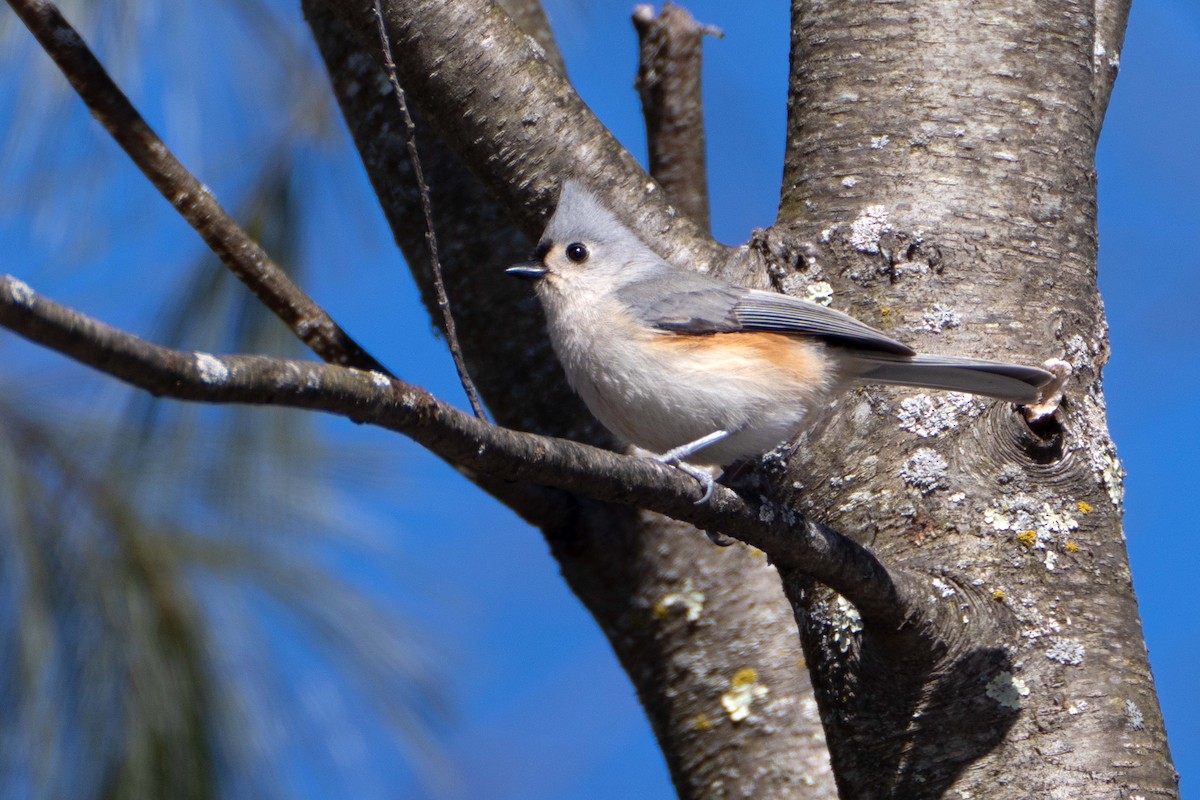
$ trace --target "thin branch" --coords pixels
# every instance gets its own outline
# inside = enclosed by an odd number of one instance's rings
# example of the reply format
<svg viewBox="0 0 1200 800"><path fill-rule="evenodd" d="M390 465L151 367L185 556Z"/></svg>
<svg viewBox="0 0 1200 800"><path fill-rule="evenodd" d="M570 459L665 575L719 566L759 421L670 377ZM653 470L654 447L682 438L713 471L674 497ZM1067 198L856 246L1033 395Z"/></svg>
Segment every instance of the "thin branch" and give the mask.
<svg viewBox="0 0 1200 800"><path fill-rule="evenodd" d="M845 536L765 500L752 502L721 486L706 505L694 505L701 492L695 479L653 460L622 455L574 442L497 427L441 402L422 389L379 372L257 356L218 356L163 347L112 327L41 296L16 278L0 275L0 324L27 338L153 394L189 401L281 406L323 411L402 433L457 467L498 479L529 482L565 490L597 500L640 507L734 537L765 552L781 568L800 570L835 589L858 608L864 620L890 632L907 627L928 614L918 579L899 570L890 570L868 550Z"/></svg>
<svg viewBox="0 0 1200 800"><path fill-rule="evenodd" d="M379 0L374 0L373 8L376 17L381 50L386 72L404 122L406 144L419 193L425 224L425 236L428 247L438 306L444 322L447 344L451 354L461 383L477 418L486 419L481 400L465 363L443 277L438 251L429 187L424 178L416 142L416 128L407 104L405 93L399 81L391 54L391 48Z"/></svg>
<svg viewBox="0 0 1200 800"><path fill-rule="evenodd" d="M663 187L672 201L706 231L711 228L706 167L706 147L701 84L702 70L702 39L704 35L723 36L718 28L701 25L685 8L666 2L657 18L651 5L638 5L631 17L639 39L639 65L636 85L641 99L646 129L650 172Z"/></svg>
<svg viewBox="0 0 1200 800"><path fill-rule="evenodd" d="M179 162L118 87L74 28L67 22L53 3L36 0L7 0L96 117L152 183L241 281L311 349L327 362L387 372L385 368L344 332L318 304L305 294L249 235L232 219L205 187Z"/></svg>

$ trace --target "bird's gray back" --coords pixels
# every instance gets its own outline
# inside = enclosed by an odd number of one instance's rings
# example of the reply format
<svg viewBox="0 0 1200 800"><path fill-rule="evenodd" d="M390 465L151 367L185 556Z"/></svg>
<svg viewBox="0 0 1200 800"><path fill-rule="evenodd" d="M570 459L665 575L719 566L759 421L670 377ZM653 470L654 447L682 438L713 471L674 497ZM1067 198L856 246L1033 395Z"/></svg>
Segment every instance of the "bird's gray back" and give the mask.
<svg viewBox="0 0 1200 800"><path fill-rule="evenodd" d="M877 330L841 312L782 294L749 289L729 284L719 279L698 273L677 270L662 262L662 268L650 276L630 282L617 290L617 297L633 316L647 326L683 334L706 334L754 331L813 336L831 344L909 356L914 352L908 347Z"/></svg>
<svg viewBox="0 0 1200 800"><path fill-rule="evenodd" d="M653 276L626 284L617 291L618 300L642 323L655 328L682 333L697 334L740 331L742 327L734 314L734 307L749 291L701 274L673 269L663 262L663 269Z"/></svg>

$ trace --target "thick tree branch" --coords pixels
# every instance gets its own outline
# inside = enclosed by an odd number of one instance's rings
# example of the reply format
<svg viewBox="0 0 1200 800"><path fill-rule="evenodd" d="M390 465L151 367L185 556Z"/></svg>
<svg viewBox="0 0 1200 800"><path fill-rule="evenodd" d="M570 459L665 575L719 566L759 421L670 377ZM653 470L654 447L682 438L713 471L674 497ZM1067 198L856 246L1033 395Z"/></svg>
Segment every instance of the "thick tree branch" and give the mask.
<svg viewBox="0 0 1200 800"><path fill-rule="evenodd" d="M573 87L537 45L514 25L511 19L490 0L463 0L450 4L434 0L384 0L384 11L399 77L429 121L532 238L540 234L557 194L557 184L567 176L585 182L665 259L682 266L711 269L727 260L734 252L714 242L684 215L677 215L640 166L578 97ZM364 45L375 40L370 23L370 3L363 0L327 0Z"/></svg>
<svg viewBox="0 0 1200 800"><path fill-rule="evenodd" d="M843 531L870 530L872 549L890 564L916 571L935 563L945 569L940 593L962 600L964 625L943 624L942 640L962 637L932 669L914 670L876 637L863 637L856 659L838 647L841 621L836 601L801 581L789 582L842 796L855 798L978 795L1004 799L1054 794L1170 796L1174 789L1164 732L1143 647L1137 611L1130 587L1120 516L1120 486L1097 379L1108 349L1095 278L1095 138L1108 78L1096 75L1097 44L1119 41L1120 7L1025 0L976 0L966 16L954 5L793 1L787 148L779 220L761 248L783 285L825 280L843 307L923 350L998 357L1064 357L1074 369L1054 446L1043 449L1021 419L994 407L956 407L944 397L867 389L789 461L785 481L811 488L797 498L798 508ZM921 407L952 417L930 429L909 424ZM936 466L935 487L912 474L925 458ZM995 699L1009 678L1027 697ZM1138 708L1136 731L1123 726L1122 707ZM1068 641L1079 657L1060 658L1055 641ZM1076 714L1075 698L1084 698L1096 714Z"/></svg>
<svg viewBox="0 0 1200 800"><path fill-rule="evenodd" d="M206 188L179 162L113 81L73 27L63 17L54 4L40 0L8 0L10 4L94 114L144 174L238 278L314 352L327 362L387 372L385 368L343 331L323 309L307 296L245 231L229 215Z"/></svg>
<svg viewBox="0 0 1200 800"><path fill-rule="evenodd" d="M606 502L643 507L709 530L719 530L765 552L781 568L801 570L835 589L857 606L864 619L886 631L900 630L925 614L918 580L911 576L890 572L870 551L838 533L764 499L754 503L721 486L706 505L694 504L701 493L693 478L652 460L621 455L578 443L496 427L441 402L422 389L378 372L257 356L218 356L163 347L111 327L42 296L14 277L0 275L0 324L27 338L157 396L201 402L284 406L323 411L402 433L458 467L487 475L563 489Z"/></svg>
<svg viewBox="0 0 1200 800"><path fill-rule="evenodd" d="M701 85L702 71L702 39L705 34L721 35L719 30L699 24L687 9L666 2L657 18L651 5L639 5L631 17L639 39L639 65L636 84L641 99L646 129L650 172L667 192L672 201L706 231L711 228L706 165L706 146Z"/></svg>

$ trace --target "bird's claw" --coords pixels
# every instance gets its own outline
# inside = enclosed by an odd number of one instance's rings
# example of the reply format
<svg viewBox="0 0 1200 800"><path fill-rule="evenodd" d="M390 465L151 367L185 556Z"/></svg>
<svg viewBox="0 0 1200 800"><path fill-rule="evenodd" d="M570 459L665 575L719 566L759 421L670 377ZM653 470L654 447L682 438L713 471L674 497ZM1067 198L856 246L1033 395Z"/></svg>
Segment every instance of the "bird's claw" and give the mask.
<svg viewBox="0 0 1200 800"><path fill-rule="evenodd" d="M696 467L681 461L677 461L674 466L699 481L704 491L702 497L693 503L696 505L704 505L713 497L715 481L710 472L701 468Z"/></svg>
<svg viewBox="0 0 1200 800"><path fill-rule="evenodd" d="M694 466L682 460L693 454L729 436L729 432L724 430L716 430L702 437L661 454L653 454L653 458L661 463L673 466L696 479L705 491L702 496L694 505L703 505L710 500L714 492L714 479L712 473L702 468Z"/></svg>
<svg viewBox="0 0 1200 800"><path fill-rule="evenodd" d="M654 460L667 465L672 466L697 480L703 489L703 494L699 500L695 501L695 505L703 505L710 500L714 492L715 481L710 471L691 465L679 459L673 451L666 454L652 456Z"/></svg>

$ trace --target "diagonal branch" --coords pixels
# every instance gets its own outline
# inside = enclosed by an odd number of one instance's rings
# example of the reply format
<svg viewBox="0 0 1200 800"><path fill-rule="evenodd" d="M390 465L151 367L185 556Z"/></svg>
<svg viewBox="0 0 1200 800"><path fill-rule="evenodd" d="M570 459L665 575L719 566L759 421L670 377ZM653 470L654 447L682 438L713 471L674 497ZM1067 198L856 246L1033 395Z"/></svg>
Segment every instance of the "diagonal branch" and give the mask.
<svg viewBox="0 0 1200 800"><path fill-rule="evenodd" d="M0 326L155 395L201 402L283 406L327 412L404 434L457 467L499 480L522 481L562 489L601 501L642 507L708 530L719 530L765 552L781 569L800 570L837 590L858 608L864 620L886 631L911 630L930 613L920 579L908 573L889 569L867 549L836 532L766 500L750 501L721 486L706 505L694 504L701 491L692 477L652 460L621 455L579 443L496 427L439 401L420 388L378 372L322 364L243 355L221 357L163 347L114 328L39 295L20 280L0 275Z"/></svg>
<svg viewBox="0 0 1200 800"><path fill-rule="evenodd" d="M174 156L114 82L80 36L52 3L41 0L8 0L11 6L58 66L92 112L145 175L238 278L315 353L327 362L387 372L385 368L344 332L324 310L300 289L257 243L229 215L206 188Z"/></svg>
<svg viewBox="0 0 1200 800"><path fill-rule="evenodd" d="M324 310L302 291L247 233L225 211L210 193L173 155L118 88L83 41L52 3L35 0L8 0L94 114L138 166L239 279L315 353L329 363L392 374L344 332ZM536 526L553 528L573 514L570 500L536 486L492 479L481 475L468 475L475 483Z"/></svg>

